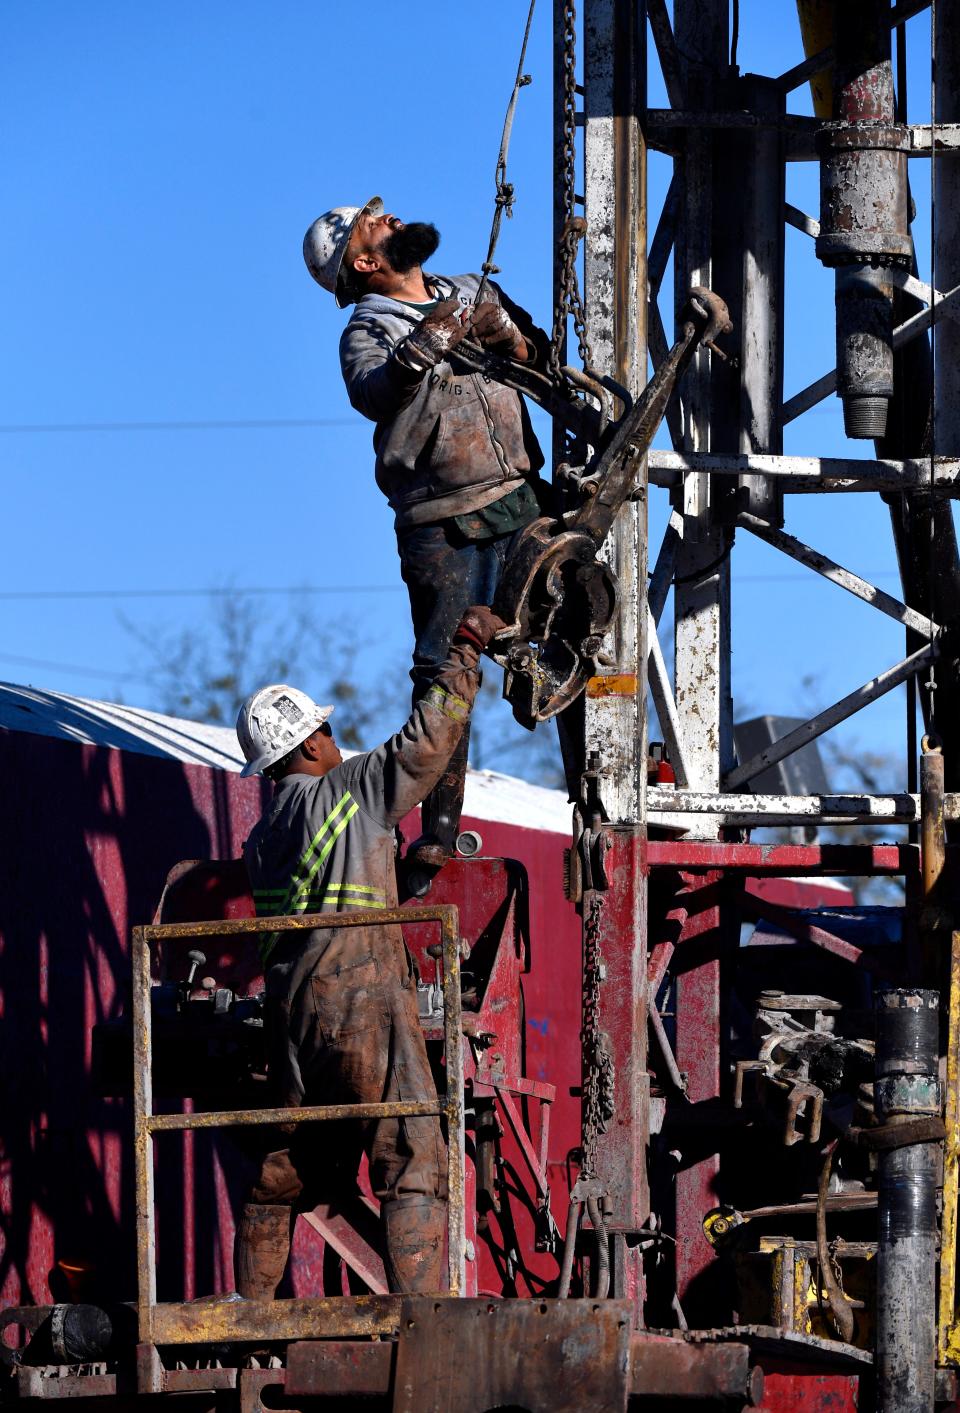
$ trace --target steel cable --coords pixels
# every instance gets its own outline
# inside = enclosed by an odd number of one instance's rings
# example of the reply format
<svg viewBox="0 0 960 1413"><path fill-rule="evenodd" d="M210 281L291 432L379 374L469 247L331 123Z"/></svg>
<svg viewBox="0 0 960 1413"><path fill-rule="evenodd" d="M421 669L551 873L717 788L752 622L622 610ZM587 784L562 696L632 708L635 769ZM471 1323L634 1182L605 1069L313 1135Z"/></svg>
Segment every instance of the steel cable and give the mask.
<svg viewBox="0 0 960 1413"><path fill-rule="evenodd" d="M496 187L495 204L487 255L482 267L482 277L475 302L480 305L490 274L499 273L499 268L493 262L504 213L511 219L515 196L513 184L506 181L508 155L514 117L520 89L533 81L531 75L523 73L523 69L536 1L530 0L530 4L520 52L516 76L506 112L497 162L495 180Z"/></svg>

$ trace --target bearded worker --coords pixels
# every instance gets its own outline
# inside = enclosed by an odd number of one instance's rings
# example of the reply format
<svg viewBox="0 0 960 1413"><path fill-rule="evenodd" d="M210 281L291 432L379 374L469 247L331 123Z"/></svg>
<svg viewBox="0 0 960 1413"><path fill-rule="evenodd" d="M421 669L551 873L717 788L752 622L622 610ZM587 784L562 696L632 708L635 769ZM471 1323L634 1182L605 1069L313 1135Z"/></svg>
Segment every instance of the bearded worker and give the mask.
<svg viewBox="0 0 960 1413"><path fill-rule="evenodd" d="M393 508L402 576L408 590L414 631L413 700L417 703L429 690L445 660L454 630L468 604L493 602L501 571L520 530L541 514L543 457L519 394L457 363L456 346L466 335L497 354L546 365L548 338L496 284L487 282L477 305L482 277L475 273L447 277L422 270L439 245L438 230L431 223L403 223L376 197L362 207L339 207L318 218L307 231L303 251L311 276L343 306L357 305L340 339L341 368L352 406L375 423L376 481ZM455 848L463 797L469 733L466 729L441 779L424 802L421 835L407 854L411 864L438 869Z"/></svg>
<svg viewBox="0 0 960 1413"><path fill-rule="evenodd" d="M462 737L479 684L478 658L503 623L485 607L472 607L454 631L448 657L401 731L376 750L343 760L327 720L334 708L319 706L297 689L280 684L263 687L244 702L236 725L247 775L262 773L275 784L274 797L243 848L258 917L397 907L394 827L434 787ZM399 926L361 926L261 933L269 1087L276 1107L437 1099L419 1019L414 968ZM380 1201L390 1290L431 1293L441 1289L446 1215L446 1153L438 1117L404 1117L355 1122L334 1121L297 1126L287 1147L268 1153L240 1218L235 1257L237 1290L247 1299L272 1300L288 1260L296 1211L311 1208L345 1182L355 1190L360 1151L367 1152L371 1190Z"/></svg>

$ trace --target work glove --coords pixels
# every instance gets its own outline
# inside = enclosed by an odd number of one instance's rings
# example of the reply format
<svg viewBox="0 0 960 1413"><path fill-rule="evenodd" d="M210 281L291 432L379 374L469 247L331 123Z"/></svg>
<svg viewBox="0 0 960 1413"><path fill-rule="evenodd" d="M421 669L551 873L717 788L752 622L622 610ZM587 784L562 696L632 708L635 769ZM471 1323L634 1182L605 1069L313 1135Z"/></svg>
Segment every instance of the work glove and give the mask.
<svg viewBox="0 0 960 1413"><path fill-rule="evenodd" d="M507 626L488 606L476 605L469 608L464 614L453 636L453 642L467 642L482 652L494 637Z"/></svg>
<svg viewBox="0 0 960 1413"><path fill-rule="evenodd" d="M523 338L519 329L503 307L492 303L487 302L476 306L471 323L470 334L485 347L502 356L510 356Z"/></svg>
<svg viewBox="0 0 960 1413"><path fill-rule="evenodd" d="M394 357L403 365L418 372L425 372L448 357L457 344L466 336L468 329L463 321L464 311L457 300L449 299L441 302L423 318L414 330L396 346Z"/></svg>

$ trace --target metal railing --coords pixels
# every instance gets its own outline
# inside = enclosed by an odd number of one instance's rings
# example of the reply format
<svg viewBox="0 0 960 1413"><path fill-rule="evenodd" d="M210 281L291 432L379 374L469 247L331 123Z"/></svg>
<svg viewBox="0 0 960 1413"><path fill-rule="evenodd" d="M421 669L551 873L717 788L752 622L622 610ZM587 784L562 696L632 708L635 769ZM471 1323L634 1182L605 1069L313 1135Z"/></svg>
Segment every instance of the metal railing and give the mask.
<svg viewBox="0 0 960 1413"><path fill-rule="evenodd" d="M348 1119L368 1120L387 1117L446 1116L448 1128L448 1263L450 1296L462 1295L465 1281L463 1052L461 1030L459 909L450 903L383 910L270 918L272 933L438 922L442 939L446 1089L443 1099L163 1114L153 1113L152 1065L151 944L164 941L254 935L264 930L263 918L154 925L135 928L132 934L133 1001L134 1119L139 1337L142 1345L200 1343L215 1338L303 1338L305 1321L316 1335L328 1314L332 1333L384 1333L392 1323L391 1297L335 1297L317 1301L241 1302L217 1304L158 1304L156 1297L156 1216L152 1144L156 1133L245 1125L290 1124Z"/></svg>

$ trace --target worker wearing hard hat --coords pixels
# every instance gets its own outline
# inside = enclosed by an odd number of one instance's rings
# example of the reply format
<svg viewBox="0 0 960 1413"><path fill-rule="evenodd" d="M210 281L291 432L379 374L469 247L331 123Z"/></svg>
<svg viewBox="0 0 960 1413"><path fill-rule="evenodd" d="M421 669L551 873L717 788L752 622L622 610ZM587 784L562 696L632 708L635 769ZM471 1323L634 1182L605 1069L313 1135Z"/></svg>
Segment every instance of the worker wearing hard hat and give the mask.
<svg viewBox="0 0 960 1413"><path fill-rule="evenodd" d="M517 533L540 514L542 456L521 397L510 388L457 367L456 346L467 335L494 351L524 361L545 361L547 338L496 284L487 281L480 305L474 304L482 281L477 273L450 277L424 273L422 266L436 251L440 235L427 223L404 224L375 197L361 207L340 207L313 222L303 243L309 273L344 306L357 303L340 342L341 365L350 400L356 409L375 422L376 479L394 511L402 576L408 588L415 636L413 677L415 701L428 690L444 660L453 630L467 604L492 601L502 569ZM424 805L422 836L409 853L419 863L436 868L453 851L462 800L468 736L466 731L447 773Z"/></svg>
<svg viewBox="0 0 960 1413"><path fill-rule="evenodd" d="M479 683L478 658L502 622L486 608L473 607L456 628L447 660L399 733L376 750L343 761L328 720L333 709L284 684L256 691L242 706L236 728L246 762L242 774L262 773L275 783L274 797L243 848L258 917L396 907L394 828L438 781L465 728ZM260 934L267 1003L268 1076L278 1106L436 1099L419 1019L414 971L399 927L352 927ZM446 1153L436 1117L382 1118L366 1124L309 1125L295 1129L289 1147L267 1154L237 1229L237 1291L249 1299L272 1300L288 1259L293 1218L297 1209L313 1207L339 1178L355 1182L360 1153L367 1151L371 1188L381 1204L391 1290L429 1292L440 1290L445 1225Z"/></svg>

